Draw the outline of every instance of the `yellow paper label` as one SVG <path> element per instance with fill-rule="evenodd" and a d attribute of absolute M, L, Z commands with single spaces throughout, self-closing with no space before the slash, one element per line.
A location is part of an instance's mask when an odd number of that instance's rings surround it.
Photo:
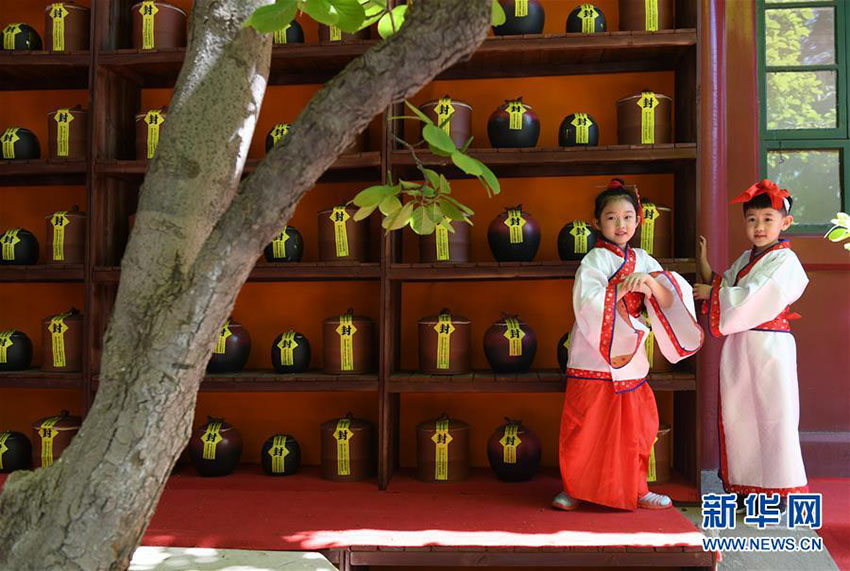
<path fill-rule="evenodd" d="M 203 446 L 203 459 L 208 460 L 215 460 L 217 446 L 223 439 L 221 433 L 222 423 L 218 421 L 214 421 L 209 423 L 205 432 L 202 436 Z"/>
<path fill-rule="evenodd" d="M 647 357 L 648 362 L 650 367 L 654 366 L 654 333 L 650 330 L 646 338 L 645 346 Z"/>
<path fill-rule="evenodd" d="M 570 233 L 574 238 L 574 253 L 587 253 L 588 245 L 588 238 L 591 233 L 591 231 L 586 222 L 580 221 L 573 221 L 573 227 L 570 231 Z"/>
<path fill-rule="evenodd" d="M 504 223 L 509 229 L 510 244 L 518 244 L 523 242 L 523 227 L 526 223 L 526 221 L 522 215 L 522 211 L 518 209 L 510 209 L 504 222 Z"/>
<path fill-rule="evenodd" d="M 435 458 L 436 462 L 435 467 L 435 479 L 443 481 L 448 480 L 448 447 L 453 438 L 449 433 L 449 419 L 445 419 L 436 421 L 436 433 L 431 437 L 436 446 Z"/>
<path fill-rule="evenodd" d="M 446 134 L 450 135 L 451 133 L 450 125 L 452 116 L 455 110 L 450 97 L 444 97 L 439 100 L 436 110 L 437 112 L 437 123 Z"/>
<path fill-rule="evenodd" d="M 643 92 L 637 103 L 641 110 L 641 144 L 655 144 L 655 110 L 659 103 L 657 98 L 653 92 L 649 91 Z"/>
<path fill-rule="evenodd" d="M 443 222 L 435 227 L 436 257 L 438 261 L 450 261 L 449 233 L 448 226 L 451 223 L 449 219 L 445 218 Z"/>
<path fill-rule="evenodd" d="M 509 116 L 509 130 L 522 130 L 523 126 L 523 116 L 527 110 L 524 104 L 519 101 L 509 102 L 507 109 Z"/>
<path fill-rule="evenodd" d="M 645 0 L 645 31 L 657 31 L 659 26 L 658 13 L 658 0 Z"/>
<path fill-rule="evenodd" d="M 21 138 L 18 136 L 19 128 L 11 127 L 5 130 L 0 140 L 2 140 L 2 159 L 15 159 L 15 153 L 14 144 Z"/>
<path fill-rule="evenodd" d="M 571 334 L 570 334 L 566 336 L 568 337 L 567 338 L 562 345 L 565 349 L 569 350 L 571 341 Z"/>
<path fill-rule="evenodd" d="M 155 48 L 155 16 L 159 10 L 153 1 L 143 1 L 141 7 L 139 9 L 143 19 L 143 28 L 142 32 L 143 40 L 143 49 L 147 50 Z"/>
<path fill-rule="evenodd" d="M 516 452 L 522 441 L 518 436 L 518 430 L 519 426 L 516 424 L 510 424 L 505 427 L 504 435 L 500 441 L 499 441 L 503 448 L 503 462 L 507 464 L 516 464 L 517 460 Z"/>
<path fill-rule="evenodd" d="M 345 418 L 338 421 L 333 437 L 337 442 L 337 475 L 342 476 L 346 476 L 351 474 L 350 465 L 350 448 L 349 443 L 354 433 L 350 429 L 350 419 Z"/>
<path fill-rule="evenodd" d="M 6 231 L 0 239 L 0 243 L 2 243 L 2 259 L 5 261 L 15 261 L 15 246 L 21 241 L 18 235 L 21 228 L 14 228 Z"/>
<path fill-rule="evenodd" d="M 509 340 L 509 356 L 514 357 L 522 356 L 522 341 L 526 334 L 521 328 L 517 318 L 505 318 L 506 330 L 503 336 Z"/>
<path fill-rule="evenodd" d="M 437 361 L 437 369 L 450 369 L 450 338 L 455 329 L 449 314 L 440 314 L 438 317 L 438 322 L 434 327 L 438 334 Z"/>
<path fill-rule="evenodd" d="M 52 318 L 49 327 L 51 335 L 52 347 L 52 358 L 54 367 L 61 368 L 67 366 L 66 358 L 64 337 L 68 327 L 64 321 L 71 313 L 63 313 Z"/>
<path fill-rule="evenodd" d="M 6 445 L 6 442 L 11 435 L 11 432 L 7 431 L 0 433 L 0 470 L 4 470 L 3 457 L 8 448 Z"/>
<path fill-rule="evenodd" d="M 353 337 L 357 330 L 353 323 L 351 314 L 342 314 L 339 319 L 339 324 L 336 330 L 340 338 L 341 371 L 349 371 L 354 369 Z"/>
<path fill-rule="evenodd" d="M 656 458 L 655 449 L 655 444 L 658 440 L 657 436 L 654 440 L 650 455 L 647 476 L 647 482 L 653 482 L 657 480 Z"/>
<path fill-rule="evenodd" d="M 515 0 L 515 17 L 524 17 L 528 15 L 528 0 Z"/>
<path fill-rule="evenodd" d="M 591 125 L 591 121 L 586 113 L 576 113 L 574 118 L 571 123 L 576 128 L 576 144 L 589 144 L 589 130 Z"/>
<path fill-rule="evenodd" d="M 655 205 L 651 203 L 645 203 L 643 206 L 643 222 L 641 226 L 641 248 L 651 255 L 654 254 L 655 222 L 659 216 L 659 212 Z"/>
<path fill-rule="evenodd" d="M 275 126 L 271 133 L 273 140 L 273 148 L 276 148 L 285 135 L 287 135 L 289 130 L 289 124 L 285 123 L 280 123 Z"/>
<path fill-rule="evenodd" d="M 268 452 L 268 453 L 272 460 L 272 473 L 279 474 L 285 473 L 285 459 L 290 453 L 286 447 L 287 437 L 284 435 L 276 435 L 273 440 L 272 446 Z"/>
<path fill-rule="evenodd" d="M 342 30 L 336 26 L 332 25 L 330 27 L 330 41 L 342 41 Z"/>
<path fill-rule="evenodd" d="M 62 261 L 65 259 L 64 254 L 64 238 L 65 228 L 70 222 L 66 215 L 67 211 L 60 211 L 53 214 L 51 218 L 51 224 L 53 228 L 53 236 L 52 259 L 55 261 Z"/>
<path fill-rule="evenodd" d="M 335 207 L 332 211 L 330 217 L 334 224 L 335 245 L 337 257 L 345 257 L 349 256 L 349 247 L 346 223 L 349 220 L 350 216 L 344 207 Z"/>
<path fill-rule="evenodd" d="M 274 37 L 273 42 L 276 44 L 287 44 L 287 32 L 291 26 L 291 22 L 284 27 L 274 32 Z"/>
<path fill-rule="evenodd" d="M 7 354 L 8 349 L 12 347 L 14 343 L 11 338 L 14 333 L 14 330 L 8 330 L 4 331 L 0 331 L 0 364 L 6 364 L 8 359 Z"/>
<path fill-rule="evenodd" d="M 146 115 L 144 120 L 147 125 L 147 158 L 150 159 L 154 156 L 160 137 L 160 129 L 165 120 L 165 118 L 160 110 L 150 110 Z"/>
<path fill-rule="evenodd" d="M 595 24 L 599 14 L 594 5 L 585 3 L 579 7 L 579 12 L 578 16 L 582 22 L 582 33 L 595 33 Z"/>
<path fill-rule="evenodd" d="M 63 3 L 52 3 L 50 10 L 50 16 L 52 20 L 52 42 L 54 51 L 65 51 L 65 40 L 64 19 L 69 14 Z"/>
<path fill-rule="evenodd" d="M 15 41 L 17 34 L 21 32 L 20 23 L 8 24 L 4 29 L 3 34 L 4 50 L 15 50 Z"/>
<path fill-rule="evenodd" d="M 286 225 L 275 237 L 272 242 L 273 250 L 273 257 L 277 259 L 284 258 L 286 257 L 286 243 L 290 238 L 290 237 L 287 231 L 287 226 Z"/>
<path fill-rule="evenodd" d="M 230 323 L 230 319 L 228 319 L 220 330 L 218 338 L 213 353 L 218 354 L 225 354 L 226 350 L 226 340 L 233 334 L 229 328 Z"/>
<path fill-rule="evenodd" d="M 277 345 L 281 352 L 281 366 L 294 366 L 294 350 L 298 347 L 298 343 L 295 340 L 296 331 L 289 330 L 283 333 L 281 339 Z"/>
<path fill-rule="evenodd" d="M 55 113 L 54 118 L 57 124 L 57 155 L 61 157 L 67 157 L 69 153 L 70 123 L 75 119 L 68 108 L 64 109 L 60 109 Z"/>
<path fill-rule="evenodd" d="M 54 461 L 53 443 L 54 439 L 60 432 L 54 427 L 61 417 L 52 417 L 42 422 L 39 429 L 39 433 L 41 441 L 41 463 L 42 467 L 47 467 L 52 465 Z"/>

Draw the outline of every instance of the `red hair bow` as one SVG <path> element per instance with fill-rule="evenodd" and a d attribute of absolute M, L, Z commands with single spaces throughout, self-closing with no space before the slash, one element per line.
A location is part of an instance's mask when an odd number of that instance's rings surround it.
<path fill-rule="evenodd" d="M 772 208 L 776 210 L 782 210 L 784 205 L 784 198 L 790 198 L 790 193 L 785 189 L 780 189 L 776 183 L 768 179 L 764 179 L 750 187 L 740 195 L 731 201 L 730 204 L 737 203 L 745 203 L 750 201 L 757 196 L 763 194 L 767 194 L 771 199 Z"/>

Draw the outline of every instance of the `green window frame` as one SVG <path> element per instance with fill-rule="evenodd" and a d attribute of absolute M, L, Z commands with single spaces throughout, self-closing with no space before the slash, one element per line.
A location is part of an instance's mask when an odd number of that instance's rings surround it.
<path fill-rule="evenodd" d="M 850 76 L 850 58 L 847 52 L 847 36 L 850 29 L 850 11 L 847 0 L 818 0 L 798 1 L 776 0 L 757 0 L 758 79 L 760 112 L 759 122 L 760 134 L 760 170 L 762 179 L 768 174 L 768 152 L 828 149 L 839 151 L 840 196 L 840 207 L 846 212 L 850 207 L 850 194 L 846 191 L 850 175 L 850 137 L 848 131 L 848 118 L 850 114 L 850 102 L 847 95 L 848 76 Z M 767 79 L 770 72 L 789 72 L 787 71 L 834 72 L 836 76 L 836 126 L 832 128 L 810 129 L 781 129 L 767 130 Z M 768 66 L 766 59 L 766 26 L 767 12 L 772 9 L 829 8 L 834 9 L 835 62 L 831 64 L 784 66 Z M 821 234 L 829 228 L 829 218 L 821 224 L 794 224 L 788 231 L 792 234 Z"/>

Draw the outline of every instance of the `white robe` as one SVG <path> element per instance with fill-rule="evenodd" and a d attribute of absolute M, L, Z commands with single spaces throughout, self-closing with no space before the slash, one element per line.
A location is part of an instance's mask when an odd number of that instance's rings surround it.
<path fill-rule="evenodd" d="M 642 319 L 625 312 L 622 304 L 616 304 L 616 283 L 631 273 L 648 273 L 672 293 L 673 302 L 670 308 L 661 308 L 654 298 L 645 304 L 649 322 L 659 348 L 668 361 L 675 363 L 693 354 L 702 346 L 704 334 L 696 322 L 691 286 L 677 273 L 664 271 L 658 262 L 644 250 L 630 247 L 624 252 L 608 242 L 594 248 L 584 257 L 576 275 L 573 290 L 573 304 L 576 320 L 570 336 L 568 376 L 613 380 L 616 393 L 637 388 L 645 379 L 650 369 L 644 342 L 649 329 Z M 630 266 L 630 257 L 634 265 Z"/>
<path fill-rule="evenodd" d="M 807 482 L 799 441 L 799 405 L 795 340 L 788 325 L 787 308 L 801 296 L 808 283 L 806 273 L 794 252 L 783 241 L 754 258 L 751 251 L 744 252 L 722 276 L 715 276 L 709 305 L 711 331 L 714 336 L 727 336 L 722 349 L 720 368 L 720 415 L 721 476 L 727 491 L 744 494 L 763 492 L 784 494 L 805 490 Z"/>

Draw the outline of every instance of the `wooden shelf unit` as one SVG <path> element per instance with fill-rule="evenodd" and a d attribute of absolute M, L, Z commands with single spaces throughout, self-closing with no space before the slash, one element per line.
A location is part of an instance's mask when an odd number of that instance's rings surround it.
<path fill-rule="evenodd" d="M 87 405 L 96 385 L 101 336 L 113 302 L 120 274 L 118 265 L 127 235 L 126 218 L 134 210 L 137 192 L 145 171 L 145 161 L 124 160 L 133 155 L 133 117 L 140 107 L 141 89 L 173 86 L 184 57 L 184 49 L 141 53 L 127 48 L 129 0 L 92 0 L 92 51 L 65 55 L 0 53 L 0 90 L 89 88 L 92 130 L 88 160 L 80 162 L 0 161 L 0 185 L 86 185 L 89 220 L 87 260 L 83 266 L 0 268 L 0 282 L 84 282 L 86 290 L 85 321 L 88 341 L 84 356 L 84 369 L 80 374 L 0 373 L 0 387 L 81 388 Z M 679 0 L 679 30 L 651 33 L 614 32 L 595 35 L 573 34 L 488 38 L 474 56 L 444 72 L 438 79 L 466 79 L 612 73 L 665 70 L 675 72 L 675 144 L 647 146 L 611 146 L 580 149 L 548 148 L 500 150 L 476 147 L 470 152 L 503 177 L 663 173 L 673 175 L 676 208 L 674 256 L 663 265 L 684 274 L 693 274 L 699 204 L 698 171 L 703 157 L 698 146 L 698 59 L 706 57 L 699 51 L 696 7 Z M 579 264 L 555 261 L 508 264 L 485 262 L 441 265 L 403 263 L 401 236 L 391 235 L 380 238 L 380 262 L 355 266 L 312 263 L 285 265 L 257 264 L 249 282 L 372 280 L 380 282 L 379 357 L 377 374 L 358 377 L 330 376 L 315 372 L 294 376 L 277 375 L 269 371 L 246 371 L 238 374 L 206 377 L 200 389 L 205 392 L 374 391 L 378 400 L 379 488 L 386 488 L 399 464 L 398 436 L 403 394 L 468 392 L 489 393 L 562 393 L 564 381 L 558 371 L 535 371 L 526 375 L 504 376 L 482 371 L 458 378 L 438 378 L 400 370 L 400 312 L 403 284 L 411 282 L 572 279 Z M 693 372 L 652 374 L 649 381 L 654 390 L 672 392 L 675 410 L 674 469 L 699 487 L 699 380 Z M 271 85 L 300 85 L 324 82 L 369 48 L 373 41 L 349 44 L 288 46 L 273 49 L 270 78 Z M 393 126 L 385 118 L 380 150 L 341 157 L 323 180 L 336 181 L 382 180 L 388 167 L 399 173 L 410 172 L 413 160 L 390 143 Z M 384 551 L 354 550 L 344 555 L 356 564 L 418 563 L 481 561 L 514 565 L 535 554 L 506 552 L 441 552 L 428 548 L 427 557 Z M 600 555 L 612 565 L 660 561 L 643 553 L 570 553 L 571 563 L 600 564 Z M 441 166 L 446 160 L 423 153 L 426 163 Z M 704 553 L 684 554 L 697 565 Z M 538 554 L 540 564 L 552 564 L 545 553 Z M 245 173 L 251 172 L 259 162 L 251 159 Z M 461 174 L 449 166 L 447 176 L 457 177 Z M 385 117 L 400 110 L 386 109 Z"/>

